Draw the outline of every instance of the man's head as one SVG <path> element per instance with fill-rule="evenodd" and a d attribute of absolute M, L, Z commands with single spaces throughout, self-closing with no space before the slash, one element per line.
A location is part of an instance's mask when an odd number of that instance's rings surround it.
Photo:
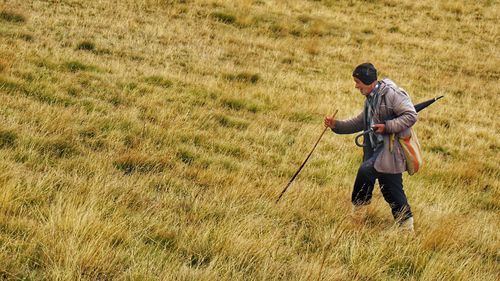
<path fill-rule="evenodd" d="M 356 89 L 360 90 L 361 94 L 367 96 L 372 91 L 376 84 L 377 80 L 377 71 L 374 66 L 370 63 L 364 63 L 357 66 L 354 70 L 352 75 L 356 84 L 355 87 Z"/>

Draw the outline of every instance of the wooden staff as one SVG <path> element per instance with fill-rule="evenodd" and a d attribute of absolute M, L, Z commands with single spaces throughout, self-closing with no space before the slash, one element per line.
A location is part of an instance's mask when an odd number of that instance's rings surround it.
<path fill-rule="evenodd" d="M 325 127 L 321 134 L 317 140 L 313 148 L 305 160 L 296 172 L 288 183 L 283 190 L 276 201 L 277 204 L 278 202 L 282 196 L 286 191 L 291 184 L 302 169 L 312 154 L 322 137 L 328 128 L 329 127 Z M 337 109 L 333 115 L 332 114 L 332 119 L 334 119 L 338 111 Z"/>

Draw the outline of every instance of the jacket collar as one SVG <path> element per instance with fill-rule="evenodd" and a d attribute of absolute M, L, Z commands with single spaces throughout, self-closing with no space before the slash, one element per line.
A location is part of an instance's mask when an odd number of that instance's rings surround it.
<path fill-rule="evenodd" d="M 381 86 L 381 82 L 378 82 L 375 86 L 373 90 L 367 95 L 367 99 L 371 101 L 377 94 L 380 94 L 381 90 L 380 92 Z"/>
<path fill-rule="evenodd" d="M 391 80 L 387 78 L 383 78 L 385 79 L 379 81 L 378 83 L 379 87 L 378 92 L 380 96 L 384 96 L 386 93 L 388 88 L 393 88 L 397 87 L 395 83 Z"/>

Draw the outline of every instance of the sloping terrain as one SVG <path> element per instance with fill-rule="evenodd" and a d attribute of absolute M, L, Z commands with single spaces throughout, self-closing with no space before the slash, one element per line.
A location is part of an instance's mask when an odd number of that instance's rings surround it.
<path fill-rule="evenodd" d="M 500 221 L 499 117 L 499 5 L 497 1 L 399 1 L 387 0 L 353 1 L 219 0 L 29 1 L 13 0 L 0 3 L 0 277 L 5 279 L 94 280 L 497 280 L 499 275 Z M 415 103 L 444 94 L 445 98 L 420 113 L 416 127 L 424 153 L 424 167 L 416 176 L 404 176 L 405 188 L 415 216 L 416 235 L 403 235 L 395 228 L 389 209 L 378 189 L 365 222 L 357 225 L 350 220 L 350 193 L 361 155 L 351 136 L 325 135 L 309 162 L 278 205 L 275 199 L 311 149 L 322 129 L 323 117 L 337 109 L 339 119 L 360 113 L 365 98 L 355 90 L 351 75 L 353 67 L 368 60 L 379 69 L 380 77 L 389 77 L 409 92 Z"/>

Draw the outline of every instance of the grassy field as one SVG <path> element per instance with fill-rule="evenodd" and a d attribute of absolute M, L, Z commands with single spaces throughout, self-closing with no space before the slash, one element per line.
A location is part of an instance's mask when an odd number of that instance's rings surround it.
<path fill-rule="evenodd" d="M 44 1 L 2 0 L 0 10 L 0 279 L 28 280 L 498 280 L 500 273 L 500 128 L 497 110 L 500 106 L 499 5 L 498 1 L 411 1 L 377 0 L 366 1 L 302 0 L 135 0 Z M 275 199 L 311 149 L 322 130 L 323 117 L 338 108 L 341 120 L 361 112 L 364 99 L 355 88 L 351 75 L 353 67 L 368 60 L 375 64 L 381 77 L 389 77 L 408 91 L 416 103 L 442 94 L 446 97 L 420 113 L 416 128 L 423 148 L 425 165 L 415 177 L 404 175 L 405 189 L 415 216 L 415 235 L 402 235 L 394 225 L 389 209 L 377 187 L 366 220 L 360 224 L 351 222 L 350 194 L 362 151 L 354 145 L 353 136 L 325 135 L 308 164 L 278 205 Z"/>

